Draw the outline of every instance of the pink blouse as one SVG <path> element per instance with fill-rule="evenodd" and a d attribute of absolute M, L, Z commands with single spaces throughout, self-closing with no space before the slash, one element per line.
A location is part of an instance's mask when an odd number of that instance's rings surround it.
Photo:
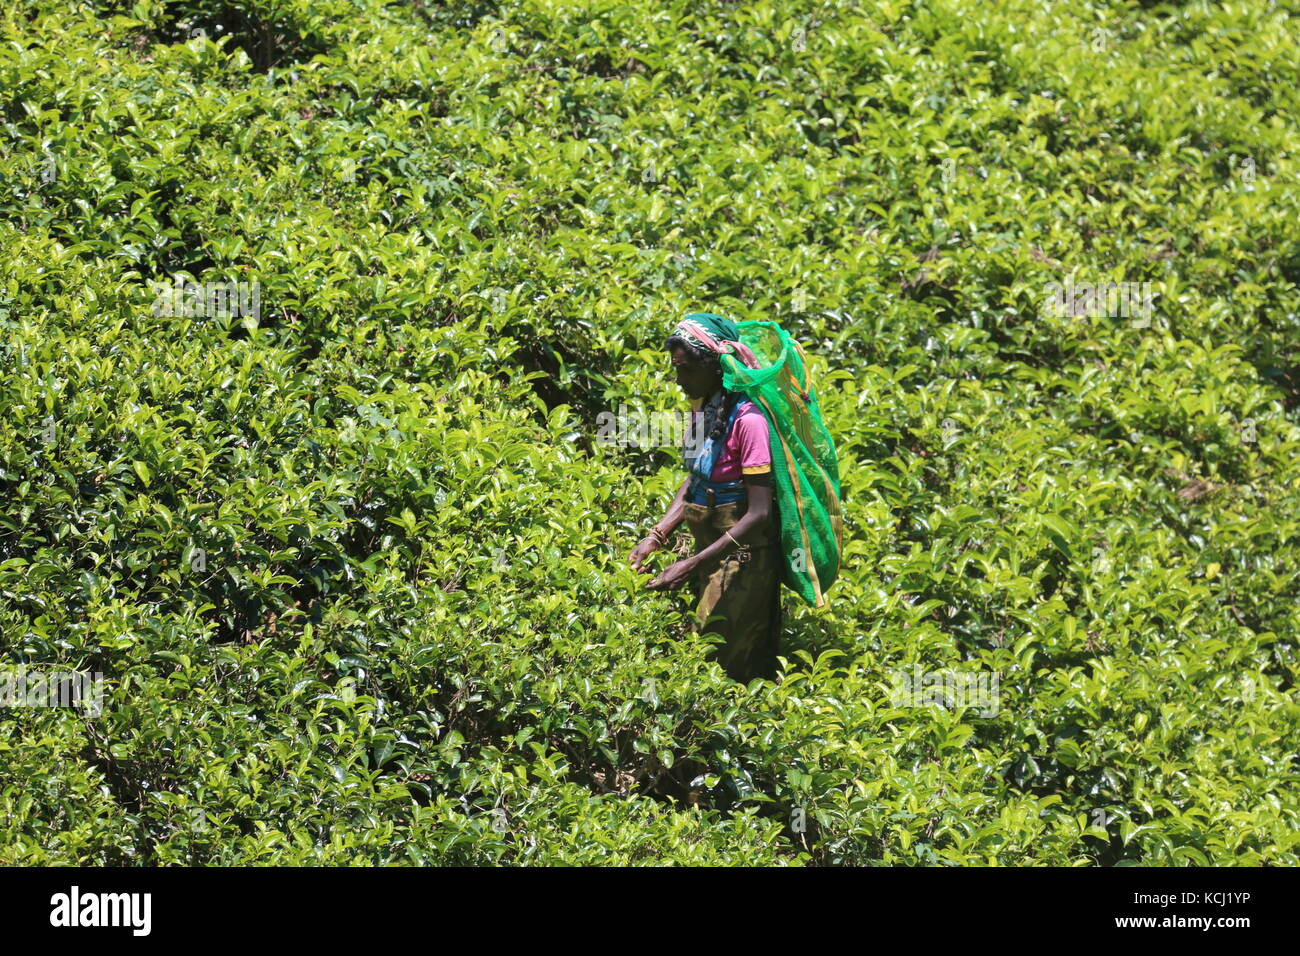
<path fill-rule="evenodd" d="M 766 418 L 754 403 L 743 399 L 743 404 L 719 453 L 711 477 L 711 481 L 724 482 L 739 479 L 744 475 L 770 474 L 772 462 L 769 428 Z M 697 428 L 696 423 L 703 412 L 695 409 L 692 413 L 692 425 Z"/>

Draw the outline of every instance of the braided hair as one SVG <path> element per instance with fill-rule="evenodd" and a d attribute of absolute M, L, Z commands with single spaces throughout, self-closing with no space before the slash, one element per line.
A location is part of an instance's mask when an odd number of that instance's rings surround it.
<path fill-rule="evenodd" d="M 743 396 L 740 392 L 730 391 L 724 388 L 708 399 L 702 409 L 704 416 L 704 432 L 715 441 L 723 440 L 731 412 Z M 721 375 L 721 366 L 719 356 L 710 350 L 698 348 L 677 333 L 669 336 L 665 342 L 665 349 L 679 348 L 685 352 L 692 364 L 705 366 L 711 374 L 715 369 Z"/>

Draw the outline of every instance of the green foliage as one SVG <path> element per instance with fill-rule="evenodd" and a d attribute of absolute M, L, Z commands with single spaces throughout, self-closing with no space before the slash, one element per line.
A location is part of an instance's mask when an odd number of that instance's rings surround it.
<path fill-rule="evenodd" d="M 25 0 L 0 11 L 0 645 L 4 665 L 103 672 L 105 710 L 0 708 L 0 864 L 198 864 L 1297 865 L 1296 755 L 1300 406 L 1296 12 L 1287 4 L 873 2 L 857 8 L 817 3 L 384 3 L 377 0 Z M 675 317 L 691 309 L 780 322 L 804 345 L 840 462 L 848 542 L 828 609 L 789 608 L 780 681 L 732 684 L 686 629 L 686 601 L 645 592 L 625 556 L 680 483 L 680 460 L 668 449 L 612 450 L 593 442 L 599 410 L 678 405 L 662 343 Z M 1049 282 L 1151 282 L 1151 320 L 1047 313 Z M 997 708 L 918 705 L 891 692 L 897 673 L 915 670 L 998 674 Z M 258 282 L 258 315 L 164 314 L 152 283 Z"/>

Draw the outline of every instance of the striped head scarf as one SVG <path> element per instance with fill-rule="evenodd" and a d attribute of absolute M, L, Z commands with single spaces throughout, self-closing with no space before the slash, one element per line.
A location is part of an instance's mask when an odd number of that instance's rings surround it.
<path fill-rule="evenodd" d="M 676 327 L 673 334 L 681 336 L 697 348 L 720 354 L 731 353 L 745 367 L 758 368 L 760 363 L 750 348 L 740 342 L 737 325 L 719 314 L 695 312 L 686 314 Z"/>

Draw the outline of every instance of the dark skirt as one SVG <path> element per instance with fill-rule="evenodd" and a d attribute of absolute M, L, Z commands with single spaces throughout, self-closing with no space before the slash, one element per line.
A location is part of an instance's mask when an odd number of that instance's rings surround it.
<path fill-rule="evenodd" d="M 774 515 L 773 520 L 762 527 L 752 529 L 719 564 L 699 569 L 692 587 L 698 602 L 694 622 L 701 633 L 719 633 L 726 643 L 715 647 L 710 654 L 732 679 L 745 684 L 756 678 L 775 680 L 782 618 L 780 599 L 781 559 Z M 685 520 L 695 539 L 697 553 L 710 545 L 744 516 L 748 502 L 744 501 L 710 506 L 685 503 Z"/>

